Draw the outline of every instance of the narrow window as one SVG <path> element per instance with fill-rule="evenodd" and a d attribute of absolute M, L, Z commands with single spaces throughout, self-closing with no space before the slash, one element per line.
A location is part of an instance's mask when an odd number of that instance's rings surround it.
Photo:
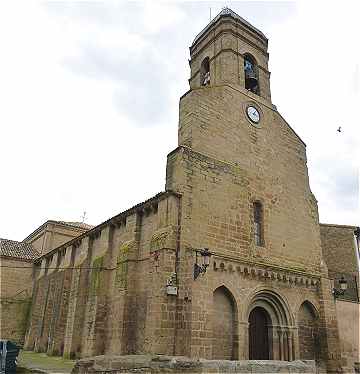
<path fill-rule="evenodd" d="M 253 204 L 254 218 L 254 234 L 255 244 L 258 246 L 263 246 L 263 218 L 263 212 L 262 205 L 260 202 L 256 202 Z"/>
<path fill-rule="evenodd" d="M 205 86 L 210 84 L 210 66 L 209 57 L 207 57 L 202 61 L 200 69 L 200 82 L 201 86 Z"/>
<path fill-rule="evenodd" d="M 245 85 L 245 88 L 250 91 L 256 94 L 259 94 L 259 87 L 258 80 L 257 67 L 255 61 L 251 56 L 245 54 L 244 61 Z"/>

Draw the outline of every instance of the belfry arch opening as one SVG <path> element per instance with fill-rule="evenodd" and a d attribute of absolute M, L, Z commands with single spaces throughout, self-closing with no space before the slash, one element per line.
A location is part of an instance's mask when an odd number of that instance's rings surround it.
<path fill-rule="evenodd" d="M 210 84 L 210 62 L 209 57 L 205 57 L 207 58 L 204 58 L 201 64 L 200 71 L 200 84 L 201 86 L 205 86 Z"/>
<path fill-rule="evenodd" d="M 244 64 L 245 84 L 245 88 L 250 91 L 258 95 L 260 94 L 259 84 L 258 71 L 258 67 L 255 60 L 251 55 L 247 54 L 245 54 L 244 59 Z"/>
<path fill-rule="evenodd" d="M 213 291 L 212 325 L 212 359 L 238 360 L 238 328 L 237 309 L 235 300 L 232 294 L 225 286 L 222 286 Z"/>

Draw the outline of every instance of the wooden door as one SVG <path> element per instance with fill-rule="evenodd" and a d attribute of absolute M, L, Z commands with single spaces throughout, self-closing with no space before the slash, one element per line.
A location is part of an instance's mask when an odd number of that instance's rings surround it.
<path fill-rule="evenodd" d="M 269 358 L 268 324 L 267 312 L 263 308 L 257 307 L 251 311 L 249 318 L 249 360 L 268 360 Z"/>

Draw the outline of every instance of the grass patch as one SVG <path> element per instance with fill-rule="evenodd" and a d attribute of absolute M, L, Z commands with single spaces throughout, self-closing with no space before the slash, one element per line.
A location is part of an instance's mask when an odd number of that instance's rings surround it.
<path fill-rule="evenodd" d="M 16 374 L 30 374 L 28 373 L 37 374 L 35 373 L 41 374 L 39 373 L 43 374 L 44 373 L 36 370 L 32 370 L 25 368 L 21 367 L 17 367 L 16 372 Z"/>
<path fill-rule="evenodd" d="M 27 371 L 16 371 L 22 373 L 39 373 L 44 371 L 49 372 L 70 373 L 75 364 L 75 360 L 68 360 L 61 357 L 55 356 L 48 356 L 44 353 L 39 353 L 28 351 L 21 350 L 18 357 L 18 368 L 21 370 L 29 370 Z M 35 370 L 38 369 L 38 371 Z"/>

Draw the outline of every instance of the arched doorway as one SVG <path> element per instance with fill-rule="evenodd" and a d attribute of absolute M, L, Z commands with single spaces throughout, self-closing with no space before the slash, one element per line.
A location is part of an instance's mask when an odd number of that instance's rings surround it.
<path fill-rule="evenodd" d="M 226 287 L 223 286 L 216 289 L 213 294 L 212 328 L 213 329 L 212 356 L 213 359 L 234 360 L 238 358 L 238 344 L 237 321 L 237 311 L 234 298 L 230 292 Z"/>
<path fill-rule="evenodd" d="M 266 310 L 260 307 L 255 307 L 251 312 L 249 316 L 249 360 L 269 360 L 269 347 L 268 324 L 270 318 Z"/>
<path fill-rule="evenodd" d="M 248 330 L 249 338 L 248 343 L 249 355 L 249 359 L 280 360 L 291 361 L 295 358 L 294 337 L 294 319 L 291 314 L 289 306 L 285 299 L 275 292 L 271 290 L 259 290 L 250 297 L 249 302 L 249 306 L 247 310 Z"/>
<path fill-rule="evenodd" d="M 318 357 L 318 319 L 316 310 L 310 302 L 305 301 L 300 307 L 298 315 L 298 327 L 299 343 L 300 359 L 307 360 L 316 360 Z"/>

